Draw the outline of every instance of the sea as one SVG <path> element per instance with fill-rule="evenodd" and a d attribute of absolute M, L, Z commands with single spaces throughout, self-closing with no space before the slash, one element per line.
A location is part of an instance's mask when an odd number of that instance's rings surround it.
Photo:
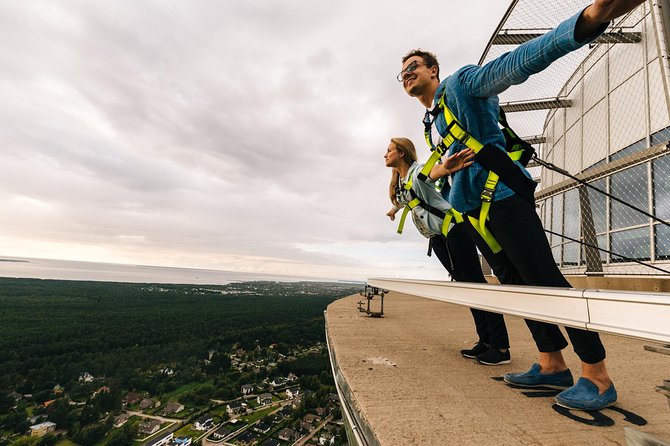
<path fill-rule="evenodd" d="M 157 283 L 207 285 L 224 285 L 234 282 L 265 281 L 289 282 L 308 281 L 331 282 L 340 282 L 336 279 L 254 273 L 218 270 L 122 264 L 16 257 L 0 257 L 0 277 L 88 281 L 120 282 L 135 283 Z"/>

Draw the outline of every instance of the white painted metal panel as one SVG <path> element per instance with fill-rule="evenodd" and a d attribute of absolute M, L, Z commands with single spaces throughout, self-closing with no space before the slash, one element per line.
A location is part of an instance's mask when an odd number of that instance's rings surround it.
<path fill-rule="evenodd" d="M 620 291 L 598 290 L 585 290 L 584 295 L 588 302 L 590 316 L 589 329 L 614 332 L 640 338 L 667 342 L 670 338 L 670 295 L 666 293 L 641 293 Z"/>
<path fill-rule="evenodd" d="M 556 323 L 585 329 L 588 319 L 587 301 L 582 298 L 582 291 L 574 289 L 549 288 L 522 286 L 509 286 L 463 283 L 382 278 L 369 278 L 367 284 L 389 290 L 500 313 L 511 314 L 531 319 Z"/>
<path fill-rule="evenodd" d="M 584 128 L 589 130 L 583 133 L 584 144 L 583 145 L 583 166 L 586 168 L 605 158 L 607 154 L 607 145 L 608 141 L 607 128 L 607 101 L 603 99 L 600 103 L 587 112 L 584 118 Z"/>
<path fill-rule="evenodd" d="M 649 81 L 649 91 L 650 101 L 649 105 L 651 134 L 670 125 L 670 119 L 668 116 L 668 111 L 664 94 L 664 88 L 663 84 L 660 64 L 657 58 L 648 65 Z"/>
<path fill-rule="evenodd" d="M 646 126 L 646 114 L 643 71 L 640 71 L 611 93 L 610 98 L 610 106 L 611 154 L 623 148 L 644 138 Z"/>
<path fill-rule="evenodd" d="M 565 123 L 565 109 L 560 109 L 555 112 L 554 118 L 554 134 L 556 138 L 560 138 L 564 134 L 566 130 Z M 568 107 L 571 108 L 573 107 Z"/>
<path fill-rule="evenodd" d="M 571 106 L 565 109 L 565 125 L 566 129 L 571 127 L 580 120 L 583 114 L 583 82 L 580 81 L 573 90 L 568 97 L 572 102 Z"/>
<path fill-rule="evenodd" d="M 634 44 L 615 44 L 611 45 L 609 57 L 609 68 L 610 88 L 615 89 L 638 71 L 642 69 L 644 64 L 644 46 L 641 42 Z"/>
<path fill-rule="evenodd" d="M 578 174 L 582 169 L 581 163 L 582 155 L 581 156 L 582 148 L 582 121 L 580 120 L 568 130 L 566 137 L 566 148 L 564 169 L 573 174 Z"/>
<path fill-rule="evenodd" d="M 559 138 L 556 142 L 554 146 L 553 157 L 552 163 L 558 166 L 565 166 L 565 137 L 559 133 L 554 135 Z M 552 171 L 550 178 L 551 178 L 551 183 L 544 185 L 543 183 L 542 187 L 547 187 L 563 181 L 564 177 L 560 174 Z"/>
<path fill-rule="evenodd" d="M 645 31 L 642 36 L 643 41 L 646 45 L 647 56 L 647 60 L 650 61 L 656 59 L 658 56 L 658 52 L 655 35 L 654 26 L 652 21 L 654 16 L 653 14 L 650 14 L 645 17 L 644 23 L 644 27 Z"/>
<path fill-rule="evenodd" d="M 661 293 L 571 289 L 542 287 L 510 286 L 436 281 L 384 278 L 370 278 L 367 283 L 381 288 L 470 307 L 586 329 L 662 342 L 670 342 L 670 293 Z"/>
<path fill-rule="evenodd" d="M 608 92 L 607 65 L 607 58 L 601 58 L 598 63 L 585 74 L 584 79 L 584 109 L 586 112 L 603 99 L 604 99 Z"/>

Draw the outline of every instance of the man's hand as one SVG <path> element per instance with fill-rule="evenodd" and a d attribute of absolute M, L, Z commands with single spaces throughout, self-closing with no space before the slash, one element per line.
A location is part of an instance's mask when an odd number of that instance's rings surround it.
<path fill-rule="evenodd" d="M 444 164 L 451 174 L 455 172 L 471 165 L 474 161 L 475 154 L 473 150 L 469 148 L 467 148 L 447 158 Z"/>
<path fill-rule="evenodd" d="M 631 11 L 644 2 L 646 0 L 597 0 L 585 9 L 582 14 L 576 25 L 575 32 L 575 38 L 578 42 L 582 42 L 594 34 L 602 25 L 611 21 Z"/>
<path fill-rule="evenodd" d="M 471 149 L 467 148 L 450 156 L 441 164 L 437 164 L 431 169 L 430 178 L 434 180 L 453 173 L 469 166 L 474 162 L 475 153 Z"/>

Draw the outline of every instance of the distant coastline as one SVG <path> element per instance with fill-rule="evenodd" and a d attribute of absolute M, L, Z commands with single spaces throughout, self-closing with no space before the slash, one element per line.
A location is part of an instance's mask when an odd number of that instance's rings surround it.
<path fill-rule="evenodd" d="M 14 258 L 6 257 L 0 259 L 0 277 L 40 279 L 137 283 L 154 283 L 204 285 L 224 285 L 235 282 L 271 281 L 282 282 L 332 282 L 349 283 L 357 281 L 338 278 L 332 278 L 297 276 L 258 272 L 245 272 L 205 269 L 159 266 L 121 264 L 50 259 L 28 258 Z"/>

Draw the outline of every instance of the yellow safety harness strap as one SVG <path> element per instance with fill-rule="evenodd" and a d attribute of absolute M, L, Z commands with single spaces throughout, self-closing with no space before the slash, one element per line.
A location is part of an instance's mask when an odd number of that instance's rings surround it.
<path fill-rule="evenodd" d="M 479 222 L 480 228 L 483 232 L 485 223 L 488 220 L 489 216 L 490 207 L 495 189 L 499 180 L 499 176 L 493 171 L 490 171 L 480 197 L 482 204 L 480 209 Z M 508 152 L 508 156 L 514 161 L 518 161 L 523 155 L 523 150 L 512 152 Z"/>
<path fill-rule="evenodd" d="M 480 142 L 466 131 L 458 121 L 456 117 L 446 105 L 443 94 L 438 103 L 438 109 L 443 112 L 446 125 L 447 134 L 441 142 L 436 146 L 433 144 L 431 134 L 431 124 L 429 120 L 424 120 L 424 136 L 432 152 L 430 157 L 419 174 L 418 178 L 425 181 L 433 167 L 440 158 L 445 155 L 453 142 L 458 141 L 477 153 L 484 147 Z"/>
<path fill-rule="evenodd" d="M 450 228 L 450 224 L 454 219 L 455 224 L 463 223 L 464 219 L 462 214 L 454 209 L 455 208 L 450 208 L 446 213 L 442 226 L 441 230 L 442 234 L 446 237 Z"/>
<path fill-rule="evenodd" d="M 480 221 L 472 216 L 467 216 L 470 222 L 474 228 L 490 248 L 494 254 L 503 250 L 501 246 L 490 231 L 485 225 L 479 225 Z"/>
<path fill-rule="evenodd" d="M 490 231 L 486 226 L 486 223 L 489 218 L 489 213 L 494 191 L 499 180 L 499 176 L 494 171 L 490 171 L 483 190 L 480 196 L 482 203 L 478 219 L 468 215 L 468 217 L 471 223 L 477 231 L 494 253 L 500 252 L 502 248 Z M 523 154 L 523 150 L 512 152 L 508 152 L 509 157 L 514 161 L 519 160 Z"/>
<path fill-rule="evenodd" d="M 397 231 L 398 234 L 402 234 L 406 217 L 409 212 L 415 207 L 419 205 L 420 205 L 421 201 L 417 198 L 415 198 L 409 202 L 405 207 L 402 214 Z"/>

